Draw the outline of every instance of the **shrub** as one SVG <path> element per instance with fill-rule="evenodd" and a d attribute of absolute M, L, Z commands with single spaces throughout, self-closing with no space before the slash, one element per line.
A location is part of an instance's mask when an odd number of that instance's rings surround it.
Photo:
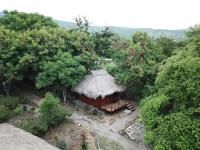
<path fill-rule="evenodd" d="M 82 140 L 81 149 L 84 150 L 88 150 L 88 146 L 86 142 L 86 138 L 84 134 L 82 134 Z"/>
<path fill-rule="evenodd" d="M 65 120 L 66 116 L 67 116 L 71 115 L 69 111 L 65 108 L 58 104 L 59 100 L 52 95 L 51 93 L 47 93 L 41 103 L 40 108 L 41 117 L 46 121 L 49 126 L 53 126 L 59 123 L 60 123 Z"/>
<path fill-rule="evenodd" d="M 22 129 L 35 135 L 40 136 L 44 134 L 48 129 L 48 125 L 47 124 L 43 119 L 39 117 L 40 118 L 27 118 L 24 120 L 18 123 L 17 126 L 18 127 Z"/>
<path fill-rule="evenodd" d="M 81 146 L 82 148 L 82 150 L 88 150 L 88 148 L 87 143 L 83 142 Z"/>
<path fill-rule="evenodd" d="M 9 111 L 7 107 L 3 106 L 0 105 L 0 123 L 1 123 L 9 119 Z"/>
<path fill-rule="evenodd" d="M 16 97 L 7 97 L 0 95 L 0 105 L 4 105 L 6 107 L 10 110 L 12 110 L 16 108 L 18 104 L 18 98 Z"/>
<path fill-rule="evenodd" d="M 27 104 L 28 102 L 28 98 L 25 96 L 20 96 L 19 99 L 19 103 L 22 104 Z"/>
<path fill-rule="evenodd" d="M 68 148 L 67 149 L 67 144 L 65 140 L 63 139 L 56 139 L 56 145 L 59 149 L 63 150 L 67 150 Z"/>
<path fill-rule="evenodd" d="M 39 117 L 35 118 L 29 118 L 25 119 L 17 124 L 17 127 L 21 128 L 28 132 L 32 133 L 32 134 L 40 136 L 44 134 L 49 128 L 50 127 L 62 122 L 63 121 L 65 120 L 66 116 L 70 116 L 71 115 L 71 111 L 67 109 L 66 109 L 60 105 L 59 106 L 58 99 L 54 97 L 51 93 L 47 93 L 45 97 L 42 101 L 39 109 L 40 113 Z"/>
<path fill-rule="evenodd" d="M 14 111 L 17 116 L 21 116 L 23 112 L 23 107 L 20 105 L 18 105 L 15 109 Z"/>

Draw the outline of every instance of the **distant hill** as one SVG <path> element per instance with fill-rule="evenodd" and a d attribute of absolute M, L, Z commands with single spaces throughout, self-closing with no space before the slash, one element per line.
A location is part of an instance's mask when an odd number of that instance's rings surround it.
<path fill-rule="evenodd" d="M 176 30 L 161 29 L 143 28 L 135 28 L 121 27 L 109 26 L 110 30 L 114 32 L 119 34 L 120 36 L 125 37 L 131 37 L 133 33 L 138 31 L 142 32 L 146 32 L 151 36 L 156 37 L 165 36 L 173 38 L 177 38 L 179 39 L 184 37 L 184 32 L 188 29 Z M 67 28 L 72 28 L 76 26 L 77 25 L 73 22 L 70 22 L 66 21 L 54 20 L 61 26 Z M 89 29 L 92 32 L 97 32 L 102 30 L 106 27 L 104 26 L 90 26 Z"/>
<path fill-rule="evenodd" d="M 187 29 L 179 30 L 173 30 L 161 29 L 143 28 L 135 28 L 121 27 L 109 26 L 110 30 L 113 32 L 117 33 L 122 37 L 131 37 L 133 33 L 138 31 L 142 32 L 146 32 L 151 36 L 156 37 L 165 36 L 173 38 L 180 39 L 184 37 L 184 33 L 186 30 Z M 72 28 L 76 26 L 77 25 L 73 22 L 57 20 L 54 19 L 54 21 L 58 23 L 61 26 L 65 28 Z M 89 29 L 92 32 L 97 32 L 102 30 L 105 29 L 105 26 L 90 26 Z M 3 16 L 3 12 L 0 12 L 0 16 Z"/>

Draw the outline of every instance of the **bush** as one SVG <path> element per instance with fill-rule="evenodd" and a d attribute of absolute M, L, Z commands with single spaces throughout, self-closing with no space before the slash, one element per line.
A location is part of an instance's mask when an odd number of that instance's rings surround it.
<path fill-rule="evenodd" d="M 88 146 L 86 142 L 86 138 L 84 134 L 82 134 L 82 139 L 81 150 L 88 150 Z"/>
<path fill-rule="evenodd" d="M 25 96 L 20 96 L 19 99 L 19 103 L 22 104 L 27 104 L 28 102 L 28 98 Z"/>
<path fill-rule="evenodd" d="M 60 123 L 66 119 L 66 116 L 70 116 L 71 115 L 71 111 L 63 107 L 58 103 L 58 99 L 54 97 L 51 93 L 47 93 L 41 103 L 39 111 L 40 111 L 40 114 L 38 118 L 28 118 L 17 124 L 17 127 L 21 128 L 28 132 L 32 133 L 32 134 L 40 136 L 44 134 L 49 128 Z"/>
<path fill-rule="evenodd" d="M 49 126 L 53 126 L 60 123 L 66 119 L 66 116 L 70 116 L 71 115 L 70 111 L 58 104 L 59 100 L 52 95 L 51 93 L 47 93 L 41 103 L 40 108 L 41 117 L 46 121 Z"/>
<path fill-rule="evenodd" d="M 7 107 L 3 106 L 0 105 L 0 123 L 1 123 L 8 120 L 9 118 L 9 111 Z"/>
<path fill-rule="evenodd" d="M 68 148 L 67 149 L 67 144 L 65 140 L 63 139 L 56 139 L 56 145 L 59 149 L 63 150 L 67 150 Z"/>
<path fill-rule="evenodd" d="M 21 116 L 23 112 L 23 107 L 20 105 L 18 105 L 15 109 L 14 111 L 17 116 Z"/>
<path fill-rule="evenodd" d="M 0 105 L 4 105 L 6 107 L 10 110 L 12 110 L 16 108 L 18 104 L 18 98 L 16 97 L 7 97 L 0 95 Z"/>
<path fill-rule="evenodd" d="M 39 117 L 40 118 L 27 118 L 21 122 L 18 123 L 17 126 L 18 127 L 22 129 L 35 135 L 40 136 L 44 134 L 48 129 L 48 125 L 47 124 L 43 119 Z"/>

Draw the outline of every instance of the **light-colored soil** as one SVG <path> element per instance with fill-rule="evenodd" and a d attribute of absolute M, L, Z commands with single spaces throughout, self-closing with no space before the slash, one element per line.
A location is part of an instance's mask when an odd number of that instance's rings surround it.
<path fill-rule="evenodd" d="M 53 145 L 56 145 L 56 139 L 60 139 L 65 141 L 67 144 L 67 148 L 70 150 L 80 150 L 83 140 L 83 136 L 85 136 L 85 141 L 87 144 L 89 150 L 96 150 L 95 141 L 94 137 L 90 132 L 89 130 L 74 123 L 70 122 L 65 122 L 60 125 L 54 128 L 49 130 L 42 138 Z"/>
<path fill-rule="evenodd" d="M 111 126 L 109 125 L 102 124 L 96 121 L 82 115 L 78 113 L 74 112 L 72 116 L 69 118 L 75 123 L 80 124 L 86 127 L 92 132 L 97 135 L 100 135 L 108 138 L 113 140 L 117 142 L 124 147 L 125 150 L 143 150 L 147 149 L 144 145 L 140 145 L 135 143 L 132 141 L 131 141 L 125 137 L 119 134 L 118 131 L 119 130 L 125 129 L 126 125 L 127 124 L 123 122 L 130 121 L 132 120 L 130 119 L 135 119 L 133 118 L 137 116 L 136 112 L 134 112 L 128 116 L 122 119 L 117 121 L 112 125 Z"/>

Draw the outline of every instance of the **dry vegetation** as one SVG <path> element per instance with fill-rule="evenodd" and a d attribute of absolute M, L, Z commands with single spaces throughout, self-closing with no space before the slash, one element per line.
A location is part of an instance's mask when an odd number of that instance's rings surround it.
<path fill-rule="evenodd" d="M 84 138 L 85 136 L 85 142 L 89 150 L 96 150 L 95 141 L 95 139 L 93 135 L 85 128 L 71 122 L 65 122 L 60 125 L 56 127 L 49 130 L 42 138 L 47 141 L 53 145 L 56 145 L 56 142 L 57 138 L 65 140 L 67 144 L 67 148 L 71 150 L 80 150 L 84 141 L 83 137 Z"/>

